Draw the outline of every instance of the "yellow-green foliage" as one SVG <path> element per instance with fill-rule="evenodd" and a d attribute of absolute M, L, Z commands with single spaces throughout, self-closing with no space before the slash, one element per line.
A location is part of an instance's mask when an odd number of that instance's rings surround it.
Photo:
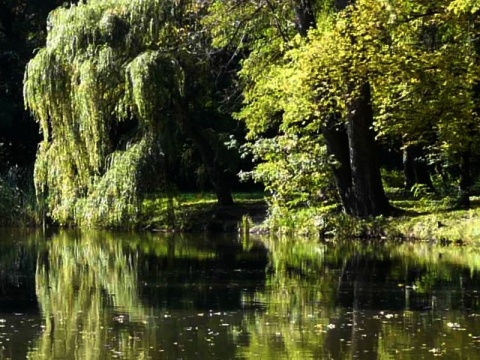
<path fill-rule="evenodd" d="M 171 277 L 171 268 L 159 267 L 153 278 L 143 276 L 151 273 L 151 264 L 141 259 L 157 259 L 159 264 L 164 260 L 171 264 L 177 264 L 187 259 L 197 263 L 218 257 L 214 246 L 197 237 L 167 236 L 156 234 L 133 235 L 129 233 L 115 233 L 92 231 L 73 232 L 61 231 L 50 237 L 48 241 L 41 237 L 28 237 L 33 248 L 21 254 L 21 259 L 36 265 L 35 278 L 37 300 L 43 323 L 42 329 L 28 348 L 28 359 L 86 359 L 90 360 L 113 359 L 119 356 L 129 359 L 139 359 L 158 358 L 159 354 L 171 359 L 178 348 L 174 342 L 179 340 L 179 333 L 175 328 L 182 329 L 193 324 L 197 324 L 200 330 L 192 332 L 194 339 L 194 351 L 201 354 L 199 358 L 207 358 L 212 344 L 206 340 L 208 331 L 218 325 L 218 320 L 205 315 L 200 322 L 184 317 L 186 311 L 194 314 L 195 309 L 194 300 L 170 307 L 145 294 L 145 289 L 157 290 L 155 285 L 169 287 L 184 283 L 184 278 Z M 196 299 L 198 288 L 190 295 L 191 284 L 185 284 L 184 295 Z M 205 279 L 201 278 L 197 286 L 202 287 Z M 174 316 L 167 320 L 166 311 Z M 229 333 L 225 331 L 226 340 L 230 341 Z M 19 257 L 17 248 L 12 255 Z M 179 272 L 178 276 L 185 275 Z"/>
<path fill-rule="evenodd" d="M 330 164 L 336 165 L 335 160 L 328 156 L 322 133 L 322 126 L 342 126 L 361 87 L 370 84 L 374 113 L 374 126 L 379 139 L 400 141 L 405 145 L 428 142 L 431 158 L 451 159 L 466 151 L 477 151 L 478 96 L 473 89 L 480 75 L 478 56 L 474 39 L 478 38 L 478 27 L 473 26 L 479 1 L 454 0 L 428 1 L 398 0 L 358 0 L 334 14 L 324 1 L 310 1 L 315 6 L 317 27 L 310 29 L 305 37 L 295 35 L 293 1 L 276 1 L 270 7 L 268 2 L 225 1 L 217 1 L 211 9 L 214 15 L 209 21 L 216 25 L 213 32 L 219 45 L 225 46 L 232 38 L 242 47 L 249 47 L 248 57 L 242 62 L 240 77 L 243 82 L 244 107 L 235 115 L 247 126 L 249 145 L 257 163 L 250 175 L 274 193 L 282 205 L 313 204 L 317 194 L 329 188 Z M 242 34 L 248 34 L 249 41 L 241 41 Z"/>
<path fill-rule="evenodd" d="M 35 184 L 39 198 L 45 198 L 51 216 L 61 223 L 81 223 L 87 225 L 113 226 L 123 224 L 126 219 L 133 223 L 137 214 L 138 189 L 143 167 L 149 161 L 162 153 L 158 139 L 163 130 L 161 125 L 169 115 L 165 110 L 171 98 L 182 94 L 183 80 L 182 69 L 169 50 L 178 48 L 188 23 L 179 21 L 182 15 L 190 11 L 196 11 L 197 4 L 188 2 L 180 4 L 176 1 L 136 0 L 92 0 L 56 10 L 50 14 L 47 43 L 29 63 L 26 71 L 24 89 L 26 104 L 40 124 L 43 140 L 39 147 L 35 170 Z M 122 122 L 131 122 L 135 132 L 114 141 L 109 133 Z"/>

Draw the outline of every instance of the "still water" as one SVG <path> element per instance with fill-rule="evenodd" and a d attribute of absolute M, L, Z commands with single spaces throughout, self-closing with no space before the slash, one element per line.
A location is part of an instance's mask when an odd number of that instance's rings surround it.
<path fill-rule="evenodd" d="M 259 238 L 241 239 L 237 234 L 228 236 L 139 234 L 96 232 L 62 232 L 47 234 L 1 230 L 0 238 L 0 359 L 332 359 L 480 359 L 480 249 L 454 246 L 444 247 L 428 244 L 374 243 L 351 241 L 328 243 L 300 240 Z"/>

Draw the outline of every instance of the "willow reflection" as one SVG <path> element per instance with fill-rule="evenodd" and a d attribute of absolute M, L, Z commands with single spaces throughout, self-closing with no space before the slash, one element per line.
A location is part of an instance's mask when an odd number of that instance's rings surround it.
<path fill-rule="evenodd" d="M 36 270 L 36 292 L 44 320 L 44 330 L 28 354 L 31 359 L 105 359 L 119 357 L 130 359 L 146 358 L 271 359 L 347 359 L 357 357 L 368 359 L 408 358 L 420 352 L 427 358 L 443 354 L 451 358 L 476 358 L 480 336 L 479 250 L 459 247 L 442 247 L 423 244 L 384 244 L 350 241 L 333 244 L 285 239 L 262 239 L 263 243 L 198 237 L 121 236 L 105 233 L 83 233 L 72 238 L 71 234 L 59 234 L 40 247 Z"/>
<path fill-rule="evenodd" d="M 181 237 L 142 235 L 117 235 L 106 233 L 91 232 L 78 234 L 62 233 L 50 239 L 38 256 L 36 274 L 36 292 L 40 308 L 45 321 L 44 330 L 30 350 L 29 359 L 106 359 L 120 357 L 125 359 L 193 357 L 215 359 L 235 358 L 235 345 L 231 329 L 241 323 L 240 296 L 242 289 L 251 287 L 243 272 L 239 271 L 240 263 L 246 268 L 262 268 L 260 274 L 265 270 L 265 261 L 253 251 L 242 254 L 241 244 L 235 245 L 231 255 L 232 249 L 204 241 L 200 238 L 192 239 Z"/>
<path fill-rule="evenodd" d="M 123 354 L 131 358 L 142 358 L 148 346 L 137 346 L 137 342 L 148 342 L 156 336 L 143 336 L 139 338 L 137 332 L 138 327 L 148 334 L 153 334 L 155 330 L 147 321 L 148 311 L 141 304 L 138 298 L 137 279 L 135 271 L 138 260 L 134 254 L 127 252 L 113 236 L 106 234 L 101 238 L 85 235 L 74 237 L 63 233 L 49 240 L 47 247 L 39 256 L 36 274 L 36 290 L 39 304 L 46 322 L 44 331 L 29 355 L 32 359 L 58 358 L 71 359 L 104 359 L 106 350 L 112 353 Z M 117 314 L 113 316 L 102 309 L 108 304 L 117 309 Z M 134 327 L 126 327 L 122 326 L 125 321 L 136 323 Z M 114 341 L 111 334 L 114 329 L 117 334 Z"/>

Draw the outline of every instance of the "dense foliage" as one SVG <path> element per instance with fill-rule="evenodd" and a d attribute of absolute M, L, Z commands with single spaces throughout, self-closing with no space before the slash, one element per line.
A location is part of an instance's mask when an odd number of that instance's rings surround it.
<path fill-rule="evenodd" d="M 395 213 L 383 189 L 392 185 L 383 166 L 404 173 L 403 184 L 416 195 L 432 193 L 457 197 L 458 205 L 467 207 L 478 177 L 479 144 L 480 74 L 480 5 L 477 1 L 343 0 L 180 1 L 168 0 L 101 1 L 93 0 L 59 7 L 48 16 L 46 45 L 37 49 L 26 70 L 24 85 L 25 103 L 40 125 L 42 137 L 35 163 L 35 185 L 41 210 L 59 223 L 110 226 L 136 225 L 143 198 L 152 192 L 171 198 L 176 189 L 197 188 L 194 179 L 208 179 L 220 205 L 232 205 L 230 174 L 240 172 L 241 178 L 257 181 L 272 194 L 271 213 L 309 208 L 316 214 L 340 204 L 345 213 L 361 218 Z M 41 45 L 41 37 L 32 36 L 55 2 L 38 4 L 34 0 L 18 3 L 1 1 L 1 8 L 16 16 L 0 18 L 0 125 L 13 124 L 27 117 L 19 109 L 18 81 L 21 67 L 6 75 L 16 56 L 26 60 L 33 46 Z M 2 174 L 11 173 L 19 155 L 2 150 Z M 35 126 L 29 126 L 22 135 L 23 143 L 36 144 Z M 19 143 L 6 131 L 1 144 Z M 400 160 L 378 156 L 381 151 L 387 150 Z M 237 167 L 252 157 L 255 167 Z M 24 9 L 32 21 L 27 24 L 21 15 Z"/>
<path fill-rule="evenodd" d="M 200 29 L 199 18 L 204 9 L 198 2 L 152 1 L 91 1 L 67 8 L 59 8 L 49 15 L 49 31 L 46 47 L 40 50 L 28 66 L 25 79 L 25 102 L 40 123 L 43 136 L 35 165 L 35 179 L 37 194 L 44 200 L 53 218 L 62 223 L 98 224 L 112 226 L 135 224 L 139 203 L 139 196 L 147 191 L 160 190 L 169 193 L 171 180 L 168 176 L 168 162 L 179 151 L 178 132 L 192 144 L 203 163 L 221 204 L 227 205 L 233 202 L 223 175 L 226 168 L 222 163 L 222 153 L 227 151 L 220 141 L 222 134 L 222 114 L 214 107 L 217 88 L 215 76 L 223 76 L 214 70 L 215 60 L 209 51 L 208 38 Z"/>
<path fill-rule="evenodd" d="M 260 162 L 251 175 L 274 191 L 282 205 L 296 205 L 300 202 L 324 201 L 329 188 L 327 163 L 332 163 L 344 206 L 349 213 L 349 193 L 341 194 L 341 169 L 355 171 L 355 166 L 360 166 L 359 173 L 367 172 L 369 162 L 375 161 L 371 156 L 358 163 L 352 154 L 358 145 L 368 147 L 368 143 L 357 138 L 368 135 L 354 129 L 352 124 L 361 120 L 353 117 L 362 110 L 355 102 L 366 98 L 372 106 L 373 121 L 364 125 L 375 128 L 377 141 L 407 149 L 415 145 L 423 150 L 423 160 L 440 168 L 454 164 L 460 179 L 460 187 L 468 199 L 469 188 L 472 184 L 471 160 L 478 159 L 478 43 L 478 17 L 475 6 L 470 7 L 460 2 L 375 1 L 359 0 L 355 4 L 333 14 L 325 15 L 332 8 L 310 2 L 310 8 L 318 10 L 315 21 L 307 35 L 294 37 L 293 11 L 282 26 L 276 20 L 286 18 L 273 9 L 264 16 L 269 18 L 262 29 L 270 28 L 268 45 L 263 35 L 254 43 L 240 73 L 245 82 L 245 107 L 236 115 L 247 123 L 251 148 Z M 235 8 L 242 17 L 252 4 L 244 6 L 235 1 L 217 3 L 223 13 L 232 14 Z M 356 197 L 362 197 L 362 187 L 355 187 L 355 181 L 374 181 L 353 174 L 353 186 L 347 191 L 353 191 Z M 372 215 L 376 210 L 359 213 L 352 209 L 351 214 Z M 268 8 L 270 2 L 258 2 L 257 11 L 262 7 Z M 219 31 L 221 41 L 225 41 L 225 33 Z M 337 134 L 324 130 L 334 127 Z M 334 2 L 338 9 L 342 7 L 341 2 Z M 382 208 L 380 213 L 387 213 L 389 208 Z M 216 23 L 221 30 L 226 24 Z M 258 24 L 258 17 L 249 21 Z"/>

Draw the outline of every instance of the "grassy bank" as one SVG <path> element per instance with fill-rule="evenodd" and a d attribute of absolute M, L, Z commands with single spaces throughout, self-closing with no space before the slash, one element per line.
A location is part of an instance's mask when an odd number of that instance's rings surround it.
<path fill-rule="evenodd" d="M 457 209 L 452 199 L 401 199 L 393 200 L 392 205 L 397 209 L 397 215 L 390 217 L 380 217 L 368 219 L 356 219 L 341 213 L 337 209 L 311 208 L 299 209 L 295 211 L 287 211 L 275 208 L 262 226 L 278 233 L 288 233 L 303 236 L 322 236 L 332 238 L 346 238 L 350 237 L 417 240 L 437 242 L 445 245 L 456 244 L 480 243 L 480 197 L 472 197 L 471 209 Z"/>
<path fill-rule="evenodd" d="M 169 199 L 164 197 L 152 196 L 144 200 L 140 211 L 139 222 L 139 228 L 154 231 L 178 231 L 182 232 L 199 231 L 229 232 L 236 231 L 245 217 L 256 223 L 262 223 L 265 218 L 267 210 L 267 205 L 263 193 L 234 193 L 233 196 L 235 202 L 235 206 L 225 207 L 221 207 L 217 205 L 216 197 L 210 193 L 179 193 Z"/>
<path fill-rule="evenodd" d="M 247 218 L 250 232 L 259 233 L 273 233 L 290 234 L 296 236 L 307 236 L 375 238 L 391 238 L 433 241 L 445 244 L 462 244 L 480 242 L 480 197 L 472 197 L 471 209 L 465 210 L 455 208 L 453 199 L 414 199 L 406 197 L 394 199 L 392 203 L 401 215 L 394 217 L 381 217 L 364 220 L 355 219 L 340 213 L 336 207 L 328 207 L 316 208 L 312 207 L 296 209 L 295 211 L 272 207 L 267 210 L 267 201 L 262 193 L 240 193 L 234 194 L 236 205 L 232 207 L 219 207 L 213 194 L 205 193 L 180 193 L 170 200 L 158 197 L 152 197 L 145 200 L 141 209 L 140 228 L 155 231 L 212 231 L 221 232 L 236 231 Z"/>
<path fill-rule="evenodd" d="M 437 241 L 446 244 L 453 244 L 480 243 L 480 197 L 473 197 L 471 201 L 471 209 L 456 209 L 450 202 L 443 200 L 403 201 L 397 201 L 396 206 L 403 209 L 407 210 L 406 215 L 391 220 L 390 227 L 403 236 L 403 237 L 433 241 Z"/>

